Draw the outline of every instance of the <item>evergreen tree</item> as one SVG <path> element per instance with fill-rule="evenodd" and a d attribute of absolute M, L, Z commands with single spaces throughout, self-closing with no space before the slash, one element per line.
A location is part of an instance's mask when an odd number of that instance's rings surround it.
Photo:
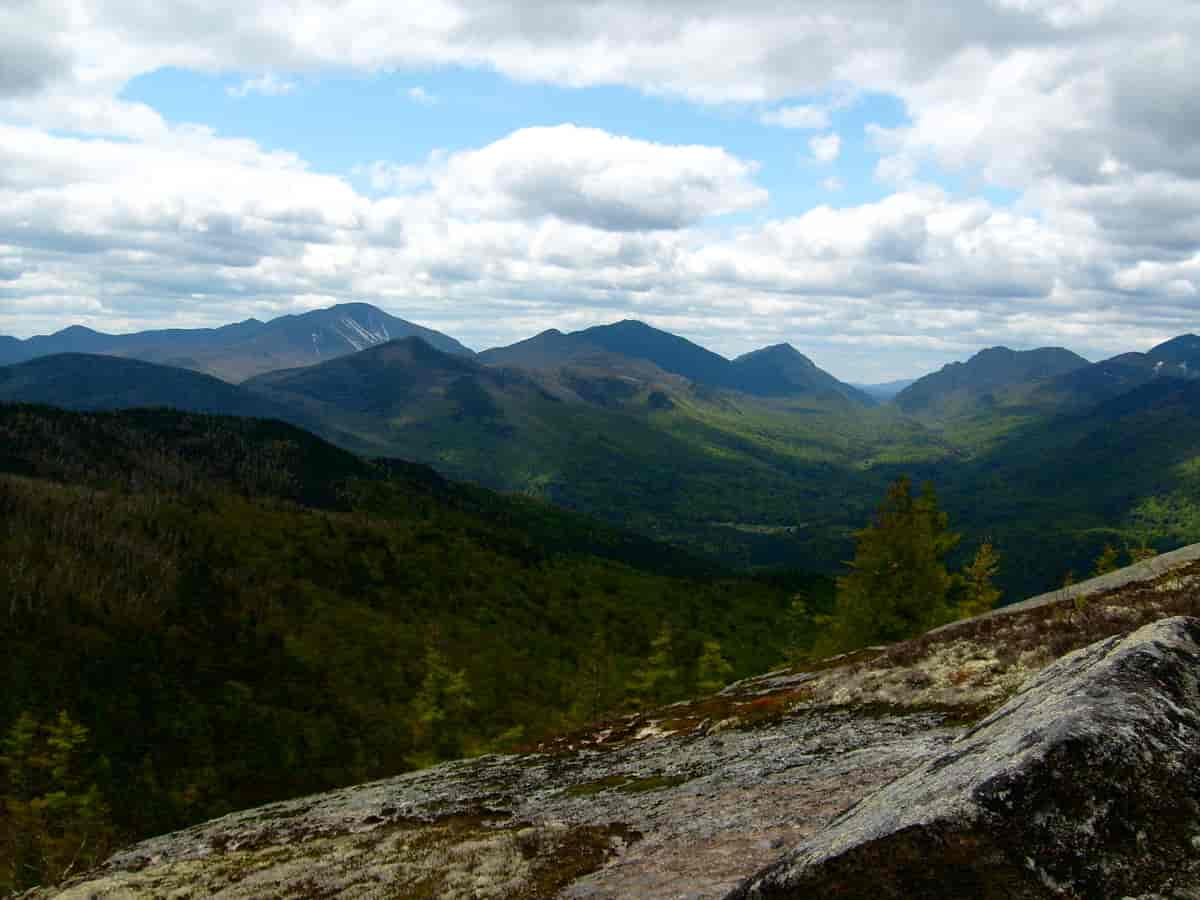
<path fill-rule="evenodd" d="M 427 646 L 425 661 L 425 677 L 412 705 L 414 725 L 414 739 L 417 749 L 409 761 L 415 765 L 428 765 L 440 760 L 456 758 L 464 754 L 468 714 L 473 705 L 465 671 L 453 669 L 432 639 Z"/>
<path fill-rule="evenodd" d="M 674 662 L 673 634 L 669 624 L 664 624 L 651 643 L 650 654 L 634 672 L 627 686 L 627 702 L 636 707 L 643 707 L 676 699 L 679 693 L 679 671 Z"/>
<path fill-rule="evenodd" d="M 42 723 L 27 713 L 18 717 L 0 744 L 0 858 L 6 866 L 0 870 L 0 890 L 9 891 L 61 880 L 74 871 L 92 866 L 108 853 L 115 838 L 107 807 L 95 784 L 87 784 L 84 759 L 89 742 L 89 731 L 61 711 L 57 718 Z"/>
<path fill-rule="evenodd" d="M 908 637 L 951 618 L 948 600 L 952 579 L 943 560 L 957 544 L 960 537 L 948 530 L 948 516 L 940 510 L 933 486 L 927 483 L 919 496 L 913 496 L 909 479 L 902 477 L 890 485 L 871 525 L 856 533 L 856 552 L 847 575 L 839 576 L 834 640 L 839 649 L 850 649 L 876 643 L 894 642 Z"/>
<path fill-rule="evenodd" d="M 713 640 L 704 642 L 700 656 L 697 663 L 697 679 L 696 686 L 699 692 L 704 695 L 715 693 L 728 684 L 733 672 L 733 667 L 722 655 L 720 642 Z"/>
<path fill-rule="evenodd" d="M 1002 593 L 994 584 L 994 579 L 999 569 L 1000 556 L 991 543 L 985 541 L 978 549 L 972 561 L 960 576 L 963 589 L 963 598 L 958 609 L 960 617 L 969 617 L 979 615 L 994 608 Z"/>

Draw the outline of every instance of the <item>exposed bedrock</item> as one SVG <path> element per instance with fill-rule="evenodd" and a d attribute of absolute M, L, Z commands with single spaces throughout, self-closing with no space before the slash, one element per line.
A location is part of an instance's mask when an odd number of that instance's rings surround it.
<path fill-rule="evenodd" d="M 1065 656 L 1028 681 L 1011 700 L 930 759 L 863 800 L 779 860 L 753 876 L 728 895 L 729 899 L 804 897 L 936 898 L 957 897 L 1004 898 L 1163 896 L 1200 897 L 1200 631 L 1199 619 L 1176 617 L 1148 625 L 1127 636 L 1107 639 Z"/>

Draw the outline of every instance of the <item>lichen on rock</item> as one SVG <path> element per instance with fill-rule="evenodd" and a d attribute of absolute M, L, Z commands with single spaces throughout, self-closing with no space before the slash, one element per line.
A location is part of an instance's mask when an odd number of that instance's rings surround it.
<path fill-rule="evenodd" d="M 1198 856 L 1192 840 L 1200 834 L 1200 619 L 1177 617 L 1146 626 L 1131 635 L 1106 639 L 1062 658 L 1031 679 L 1008 703 L 959 737 L 952 745 L 854 807 L 830 826 L 732 892 L 728 900 L 824 896 L 881 898 L 972 897 L 990 898 L 1115 897 L 1144 893 L 1176 894 L 1199 886 L 1185 883 Z"/>

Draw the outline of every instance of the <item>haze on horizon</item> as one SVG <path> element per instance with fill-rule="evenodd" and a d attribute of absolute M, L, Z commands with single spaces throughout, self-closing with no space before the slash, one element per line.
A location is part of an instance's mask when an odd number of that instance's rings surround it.
<path fill-rule="evenodd" d="M 635 317 L 729 356 L 787 341 L 841 379 L 863 383 L 920 375 L 988 346 L 1065 346 L 1094 360 L 1198 330 L 1200 270 L 1200 6 L 1183 0 L 1153 0 L 1136 8 L 1110 0 L 848 1 L 838 5 L 617 0 L 559 4 L 449 0 L 400 9 L 385 3 L 161 3 L 37 0 L 0 9 L 0 333 L 25 337 L 79 323 L 108 332 L 217 325 L 361 300 L 484 349 L 555 327 L 565 331 Z"/>

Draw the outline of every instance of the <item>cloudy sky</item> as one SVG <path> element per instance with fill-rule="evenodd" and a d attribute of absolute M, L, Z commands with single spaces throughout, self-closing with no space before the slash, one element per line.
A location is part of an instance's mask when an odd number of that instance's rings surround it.
<path fill-rule="evenodd" d="M 990 345 L 1066 345 L 1094 359 L 1200 329 L 1200 5 L 1191 0 L 791 0 L 511 0 L 423 0 L 419 3 L 213 0 L 0 0 L 0 332 L 24 337 L 80 322 L 105 331 L 216 324 L 363 300 L 484 349 L 552 327 L 566 329 L 638 317 L 731 355 L 786 340 L 845 380 L 874 381 L 917 374 Z"/>

